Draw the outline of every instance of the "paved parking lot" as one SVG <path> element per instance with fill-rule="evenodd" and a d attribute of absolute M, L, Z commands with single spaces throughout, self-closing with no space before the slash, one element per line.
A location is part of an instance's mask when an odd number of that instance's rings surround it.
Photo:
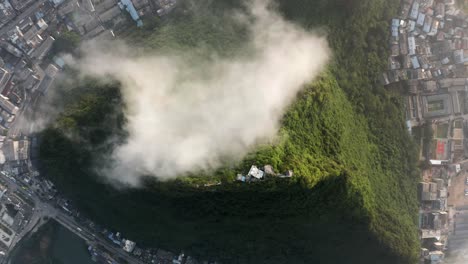
<path fill-rule="evenodd" d="M 465 189 L 468 189 L 468 185 L 466 185 L 466 178 L 468 174 L 465 169 L 463 172 L 462 172 L 456 176 L 455 175 L 452 179 L 451 185 L 449 189 L 448 206 L 459 207 L 464 206 L 468 206 L 468 196 L 465 196 Z"/>

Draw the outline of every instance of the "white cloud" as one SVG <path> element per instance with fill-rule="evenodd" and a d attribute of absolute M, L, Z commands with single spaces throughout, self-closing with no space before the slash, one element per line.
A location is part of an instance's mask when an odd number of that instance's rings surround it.
<path fill-rule="evenodd" d="M 277 132 L 280 120 L 286 108 L 304 84 L 312 80 L 323 68 L 328 60 L 330 52 L 325 38 L 309 32 L 287 21 L 275 12 L 267 8 L 267 2 L 258 0 L 251 5 L 251 14 L 254 18 L 249 26 L 252 34 L 249 45 L 255 50 L 248 56 L 240 56 L 236 58 L 210 58 L 197 65 L 193 65 L 193 60 L 183 56 L 149 54 L 141 55 L 131 54 L 128 48 L 109 49 L 107 45 L 88 45 L 86 57 L 74 63 L 84 74 L 96 77 L 110 77 L 121 82 L 123 98 L 126 108 L 125 114 L 128 121 L 125 128 L 129 134 L 128 140 L 123 144 L 115 147 L 108 167 L 105 171 L 106 176 L 123 183 L 138 184 L 141 175 L 152 175 L 160 179 L 172 178 L 199 169 L 212 169 L 220 166 L 220 161 L 223 157 L 240 158 L 260 140 L 271 139 Z"/>

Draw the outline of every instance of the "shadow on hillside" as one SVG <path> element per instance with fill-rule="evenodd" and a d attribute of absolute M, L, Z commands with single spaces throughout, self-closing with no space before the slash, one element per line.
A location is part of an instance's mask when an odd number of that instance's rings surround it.
<path fill-rule="evenodd" d="M 57 185 L 58 189 L 66 193 L 81 211 L 102 225 L 122 233 L 128 238 L 137 241 L 140 246 L 159 247 L 177 252 L 182 249 L 185 253 L 203 259 L 213 258 L 226 263 L 335 263 L 384 264 L 405 263 L 390 254 L 369 231 L 365 213 L 361 208 L 360 194 L 350 192 L 347 175 L 331 176 L 320 182 L 312 189 L 305 188 L 297 181 L 273 180 L 256 184 L 227 184 L 215 189 L 197 189 L 172 182 L 166 183 L 153 183 L 148 189 L 119 191 L 96 181 L 96 176 L 86 168 L 88 154 L 60 134 L 52 131 L 44 132 L 51 133 L 41 145 L 48 147 L 41 149 L 42 175 L 49 175 Z"/>

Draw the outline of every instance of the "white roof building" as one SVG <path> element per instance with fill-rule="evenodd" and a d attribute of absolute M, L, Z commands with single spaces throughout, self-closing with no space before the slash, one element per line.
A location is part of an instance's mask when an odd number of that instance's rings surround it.
<path fill-rule="evenodd" d="M 433 165 L 443 165 L 449 162 L 446 160 L 430 160 L 430 164 Z"/>
<path fill-rule="evenodd" d="M 421 238 L 437 238 L 435 239 L 439 240 L 441 235 L 441 230 L 434 230 L 426 229 L 422 229 L 420 230 L 421 234 Z"/>
<path fill-rule="evenodd" d="M 257 166 L 252 165 L 252 166 L 249 171 L 248 176 L 254 177 L 254 178 L 258 179 L 262 179 L 264 175 L 264 172 L 256 167 Z"/>
<path fill-rule="evenodd" d="M 136 243 L 132 241 L 128 240 L 125 240 L 125 243 L 123 248 L 126 252 L 131 253 L 134 249 L 136 245 Z"/>
<path fill-rule="evenodd" d="M 12 218 L 9 214 L 5 213 L 4 213 L 1 219 L 3 222 L 10 226 L 13 226 L 14 222 L 14 218 Z"/>
<path fill-rule="evenodd" d="M 2 95 L 0 95 L 0 107 L 6 111 L 10 114 L 15 115 L 19 109 L 19 108 L 14 105 L 14 104 L 10 102 L 8 98 Z"/>

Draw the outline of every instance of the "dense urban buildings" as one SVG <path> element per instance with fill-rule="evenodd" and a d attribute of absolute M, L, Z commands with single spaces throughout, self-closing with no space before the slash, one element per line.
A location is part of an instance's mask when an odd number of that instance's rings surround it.
<path fill-rule="evenodd" d="M 464 259 L 466 255 L 465 249 L 468 241 L 465 216 L 468 203 L 468 173 L 467 169 L 468 147 L 465 137 L 467 134 L 468 92 L 468 62 L 465 58 L 468 50 L 468 17 L 459 10 L 455 0 L 438 1 L 430 0 L 404 0 L 401 4 L 399 16 L 393 19 L 391 25 L 391 55 L 388 59 L 388 71 L 383 74 L 383 83 L 390 89 L 398 87 L 405 89 L 408 128 L 420 145 L 420 160 L 426 164 L 418 190 L 420 203 L 419 222 L 421 245 L 421 263 L 442 263 L 446 257 L 453 259 Z"/>
<path fill-rule="evenodd" d="M 65 65 L 60 53 L 53 46 L 62 35 L 72 31 L 78 33 L 82 40 L 97 38 L 115 38 L 114 30 L 127 24 L 127 12 L 138 26 L 143 26 L 142 17 L 149 15 L 157 15 L 162 16 L 170 12 L 176 5 L 176 0 L 84 0 L 43 0 L 39 1 L 1 0 L 0 5 L 0 163 L 2 167 L 0 178 L 0 263 L 7 263 L 10 252 L 18 242 L 30 232 L 36 230 L 44 221 L 45 217 L 51 217 L 82 238 L 89 244 L 89 250 L 93 259 L 100 263 L 150 263 L 197 263 L 194 259 L 183 254 L 175 254 L 159 249 L 149 249 L 138 247 L 137 243 L 125 238 L 119 232 L 115 234 L 102 227 L 97 226 L 89 220 L 80 216 L 69 201 L 57 194 L 54 184 L 40 176 L 34 164 L 34 160 L 37 156 L 37 138 L 30 134 L 30 127 L 19 124 L 25 113 L 33 111 L 41 97 L 46 95 Z"/>

